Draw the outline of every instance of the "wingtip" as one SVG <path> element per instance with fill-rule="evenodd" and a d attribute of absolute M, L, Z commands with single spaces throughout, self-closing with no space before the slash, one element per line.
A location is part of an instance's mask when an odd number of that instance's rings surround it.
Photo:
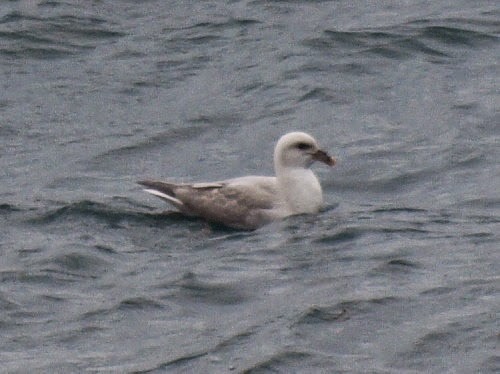
<path fill-rule="evenodd" d="M 155 189 L 147 188 L 142 190 L 145 192 L 151 194 L 169 202 L 175 205 L 180 207 L 180 206 L 184 205 L 181 200 L 157 190 Z"/>

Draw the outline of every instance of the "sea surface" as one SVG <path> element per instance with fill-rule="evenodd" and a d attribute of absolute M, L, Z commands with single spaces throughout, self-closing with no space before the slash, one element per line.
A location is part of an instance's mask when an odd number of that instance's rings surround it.
<path fill-rule="evenodd" d="M 500 373 L 500 6 L 496 0 L 378 1 L 263 1 L 178 1 L 2 0 L 0 4 L 0 373 Z M 162 201 L 143 192 L 135 182 L 144 178 L 183 181 L 210 181 L 250 174 L 273 175 L 272 154 L 276 139 L 292 129 L 309 132 L 340 162 L 332 169 L 319 165 L 313 166 L 323 186 L 326 207 L 319 215 L 297 216 L 251 231 L 232 230 L 164 211 L 170 208 Z"/>

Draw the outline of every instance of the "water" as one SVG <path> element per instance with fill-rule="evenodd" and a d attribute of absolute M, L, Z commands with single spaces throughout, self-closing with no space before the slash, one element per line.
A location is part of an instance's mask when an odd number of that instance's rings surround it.
<path fill-rule="evenodd" d="M 153 0 L 141 2 L 2 1 L 0 7 L 0 218 L 2 230 L 0 238 L 0 365 L 2 372 L 257 373 L 491 373 L 499 371 L 499 240 L 500 224 L 499 111 L 499 7 L 495 1 L 378 2 L 326 1 L 258 1 L 166 2 Z M 164 203 L 143 193 L 134 181 L 147 178 L 205 181 L 257 173 L 272 174 L 272 150 L 279 136 L 290 130 L 304 130 L 318 137 L 323 147 L 339 157 L 339 165 L 332 169 L 314 167 L 323 184 L 327 205 L 320 215 L 294 217 L 253 232 L 231 231 L 177 215 L 163 216 Z"/>

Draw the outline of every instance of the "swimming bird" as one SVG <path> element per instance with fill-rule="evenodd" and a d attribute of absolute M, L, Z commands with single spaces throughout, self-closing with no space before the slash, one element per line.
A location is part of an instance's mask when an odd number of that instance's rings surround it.
<path fill-rule="evenodd" d="M 217 182 L 199 183 L 184 183 L 180 184 L 160 181 L 145 180 L 136 182 L 145 187 L 144 191 L 154 195 L 170 203 L 185 215 L 202 218 L 207 221 L 238 229 L 253 230 L 266 224 L 292 215 L 317 213 L 321 209 L 323 202 L 322 188 L 316 176 L 310 168 L 315 161 L 319 161 L 333 167 L 337 161 L 326 152 L 320 149 L 316 140 L 309 134 L 302 132 L 291 132 L 282 136 L 277 143 L 274 150 L 274 164 L 275 176 L 245 176 Z"/>

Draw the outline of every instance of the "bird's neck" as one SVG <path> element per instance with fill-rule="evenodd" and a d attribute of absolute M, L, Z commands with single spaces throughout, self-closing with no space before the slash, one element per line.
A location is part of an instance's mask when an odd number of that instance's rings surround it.
<path fill-rule="evenodd" d="M 277 181 L 282 195 L 286 205 L 292 214 L 309 213 L 317 213 L 323 204 L 322 190 L 319 182 L 312 170 L 304 168 L 290 168 L 285 168 L 276 170 Z"/>

